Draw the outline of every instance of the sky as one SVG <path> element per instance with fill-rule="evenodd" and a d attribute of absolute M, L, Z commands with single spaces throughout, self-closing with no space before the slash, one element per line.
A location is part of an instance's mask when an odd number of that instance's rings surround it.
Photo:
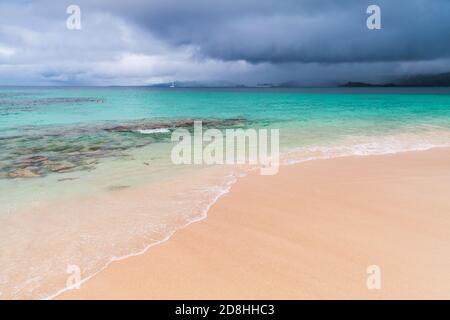
<path fill-rule="evenodd" d="M 307 86 L 340 84 L 349 81 L 385 82 L 398 77 L 450 71 L 450 0 L 195 0 L 33 0 L 0 0 L 0 85 L 144 85 L 175 81 L 194 81 L 205 82 L 228 81 L 238 84 L 279 83 L 292 81 Z M 381 10 L 381 30 L 369 30 L 365 22 L 370 15 L 366 12 L 369 5 L 378 5 Z M 66 25 L 69 5 L 77 5 L 81 12 L 81 30 L 71 30 Z"/>

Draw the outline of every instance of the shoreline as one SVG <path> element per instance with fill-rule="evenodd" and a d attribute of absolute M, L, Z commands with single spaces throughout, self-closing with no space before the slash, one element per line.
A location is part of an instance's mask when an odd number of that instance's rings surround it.
<path fill-rule="evenodd" d="M 233 174 L 233 181 L 228 181 L 226 189 L 223 190 L 212 199 L 210 204 L 205 208 L 200 216 L 177 228 L 162 239 L 147 245 L 142 249 L 125 255 L 124 256 L 114 257 L 99 270 L 80 280 L 80 282 L 69 288 L 63 288 L 43 299 L 46 300 L 58 299 L 58 297 L 66 293 L 83 284 L 108 268 L 111 264 L 145 254 L 153 247 L 164 243 L 169 240 L 178 232 L 188 227 L 192 224 L 204 221 L 208 218 L 209 210 L 225 195 L 230 192 L 235 184 L 239 182 L 240 179 L 245 177 L 253 172 L 259 172 L 259 167 L 255 167 L 252 169 L 244 169 L 238 174 Z M 293 160 L 283 161 L 279 166 L 287 166 L 300 165 L 304 162 L 329 160 L 342 158 L 346 158 L 374 156 L 378 156 L 426 151 L 436 149 L 450 149 L 448 146 L 428 146 L 421 149 L 403 150 L 392 152 L 368 154 L 344 154 L 336 156 L 326 157 L 308 158 L 301 160 Z M 289 152 L 284 155 L 289 155 Z"/>
<path fill-rule="evenodd" d="M 119 261 L 113 261 L 101 271 L 87 279 L 80 290 L 74 290 L 68 291 L 56 296 L 56 299 L 76 299 L 80 298 L 95 299 L 113 298 L 111 299 L 132 298 L 141 299 L 152 298 L 165 299 L 182 298 L 187 299 L 191 298 L 195 299 L 200 298 L 206 299 L 213 298 L 288 298 L 308 298 L 315 297 L 314 295 L 298 296 L 294 294 L 286 294 L 285 290 L 264 295 L 257 294 L 261 288 L 256 287 L 255 295 L 243 295 L 235 288 L 231 288 L 214 277 L 214 272 L 207 272 L 203 277 L 212 278 L 213 282 L 220 282 L 218 288 L 223 287 L 227 288 L 229 295 L 221 295 L 214 292 L 213 285 L 208 285 L 205 290 L 205 282 L 187 285 L 191 280 L 187 279 L 180 281 L 179 276 L 172 275 L 172 277 L 164 273 L 153 276 L 152 270 L 157 271 L 167 270 L 170 275 L 176 268 L 178 273 L 187 270 L 195 273 L 197 270 L 192 268 L 192 264 L 196 265 L 199 264 L 199 260 L 189 258 L 189 264 L 185 268 L 168 265 L 154 256 L 160 257 L 163 261 L 165 256 L 171 257 L 177 261 L 176 257 L 186 257 L 186 248 L 181 244 L 185 242 L 198 245 L 200 249 L 204 247 L 208 247 L 208 243 L 198 242 L 194 236 L 198 237 L 209 235 L 214 239 L 217 231 L 211 232 L 211 225 L 223 229 L 228 224 L 220 214 L 224 215 L 223 205 L 227 206 L 232 202 L 231 206 L 232 210 L 237 210 L 244 205 L 241 198 L 238 204 L 235 199 L 240 197 L 242 192 L 248 192 L 248 190 L 242 191 L 242 186 L 247 186 L 253 183 L 253 188 L 256 180 L 266 179 L 264 177 L 260 177 L 251 172 L 246 178 L 240 179 L 237 183 L 233 185 L 231 191 L 220 197 L 219 200 L 213 203 L 210 212 L 207 213 L 209 219 L 203 219 L 198 223 L 190 223 L 187 229 L 187 225 L 177 230 L 174 234 L 169 237 L 171 241 L 160 242 L 158 246 L 152 245 L 152 250 L 145 249 L 142 254 L 123 259 Z M 325 162 L 325 167 L 329 166 L 330 161 L 340 165 L 344 162 L 344 168 L 346 162 L 356 162 L 365 166 L 364 162 L 376 162 L 380 159 L 394 158 L 393 163 L 398 162 L 397 158 L 412 158 L 413 162 L 418 158 L 424 158 L 428 161 L 436 161 L 436 155 L 440 154 L 450 159 L 450 148 L 441 149 L 437 148 L 432 150 L 422 151 L 413 151 L 409 152 L 385 155 L 376 155 L 368 157 L 355 156 L 313 161 L 280 167 L 280 173 L 282 170 L 285 177 L 287 171 L 291 173 L 300 171 L 305 173 L 305 167 L 313 167 L 313 171 L 317 171 L 314 167 L 323 167 Z M 157 290 L 140 285 L 136 280 L 134 274 L 140 274 L 144 278 L 165 278 L 165 281 L 171 282 L 176 279 L 185 285 L 185 289 L 174 292 L 171 286 L 164 285 L 164 280 L 158 280 L 156 286 Z M 143 272 L 140 266 L 145 265 L 149 267 L 149 260 L 153 261 L 150 265 L 154 265 L 157 260 L 158 267 L 150 267 L 150 271 Z M 215 264 L 207 259 L 205 261 L 201 260 L 200 267 L 208 269 L 208 264 Z M 218 239 L 219 245 L 211 245 L 219 248 L 221 244 L 227 244 L 227 239 Z M 251 218 L 255 218 L 255 212 L 261 209 L 255 206 L 250 214 Z M 126 286 L 118 279 L 127 278 L 130 284 Z M 229 277 L 233 279 L 233 275 L 221 270 L 224 274 L 224 278 Z M 367 297 L 367 292 L 360 292 L 361 295 L 357 295 L 353 297 Z M 229 226 L 232 230 L 242 231 L 238 224 L 234 228 Z M 236 217 L 234 213 L 232 220 L 237 220 L 242 222 L 242 218 Z M 197 292 L 197 294 L 191 294 L 186 295 L 186 288 L 189 288 L 189 292 Z M 267 238 L 269 232 L 265 231 L 265 235 L 260 239 L 263 240 Z M 288 255 L 282 256 L 280 258 L 289 260 Z M 258 265 L 258 262 L 250 259 L 250 262 Z M 148 284 L 149 280 L 140 279 L 144 282 Z M 286 267 L 282 263 L 278 268 Z M 273 185 L 266 181 L 266 186 Z M 273 179 L 279 180 L 276 174 Z M 233 248 L 239 250 L 239 245 Z M 203 276 L 197 275 L 192 278 L 201 277 Z M 234 232 L 228 236 L 233 237 Z M 330 291 L 329 293 L 333 298 L 334 296 Z M 208 241 L 208 236 L 203 240 Z M 238 238 L 244 235 L 238 234 Z M 366 270 L 362 270 L 363 276 Z M 258 180 L 257 185 L 262 182 Z M 320 232 L 320 227 L 316 226 Z M 261 233 L 259 229 L 255 231 Z M 217 256 L 222 256 L 218 252 Z M 241 288 L 238 284 L 236 288 Z M 105 287 L 110 289 L 105 291 Z M 319 257 L 322 253 L 318 252 Z M 373 295 L 369 294 L 370 299 Z M 291 264 L 296 262 L 290 261 Z M 343 296 L 337 295 L 338 298 Z M 268 255 L 275 253 L 271 252 Z M 264 279 L 257 279 L 260 281 Z M 450 243 L 448 245 L 450 249 Z"/>
<path fill-rule="evenodd" d="M 123 261 L 130 258 L 140 256 L 147 253 L 152 247 L 162 244 L 170 240 L 177 232 L 186 228 L 193 224 L 200 222 L 208 218 L 208 213 L 211 207 L 215 205 L 218 200 L 224 195 L 230 192 L 232 187 L 237 181 L 238 181 L 236 177 L 235 181 L 228 183 L 228 189 L 223 190 L 212 199 L 210 204 L 207 206 L 199 217 L 189 221 L 175 230 L 166 235 L 163 239 L 153 242 L 149 244 L 139 251 L 130 253 L 123 256 L 117 257 L 113 257 L 106 265 L 96 272 L 90 275 L 83 279 L 78 283 L 68 288 L 64 288 L 49 296 L 42 300 L 49 300 L 58 299 L 58 297 L 72 290 L 76 287 L 80 286 L 99 274 L 104 271 L 112 264 L 118 262 Z"/>

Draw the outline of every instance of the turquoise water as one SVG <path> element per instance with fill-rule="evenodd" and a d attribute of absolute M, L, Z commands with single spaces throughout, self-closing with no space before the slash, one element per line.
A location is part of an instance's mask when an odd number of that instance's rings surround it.
<path fill-rule="evenodd" d="M 133 88 L 4 88 L 0 89 L 0 130 L 19 129 L 28 126 L 44 126 L 90 124 L 119 121 L 129 121 L 141 119 L 150 119 L 216 118 L 220 119 L 241 118 L 266 122 L 283 121 L 299 121 L 305 124 L 317 121 L 323 122 L 334 121 L 374 121 L 389 122 L 393 125 L 408 121 L 434 122 L 448 124 L 450 89 L 421 89 L 403 89 L 387 88 L 381 92 L 377 89 L 311 89 L 307 90 L 257 89 L 159 89 Z"/>
<path fill-rule="evenodd" d="M 181 226 L 205 217 L 208 208 L 222 193 L 226 192 L 240 172 L 234 168 L 210 168 L 173 165 L 170 160 L 171 132 L 177 128 L 192 129 L 192 120 L 202 120 L 207 128 L 279 128 L 283 164 L 348 155 L 365 155 L 417 150 L 450 145 L 450 88 L 378 89 L 203 89 L 93 88 L 2 87 L 0 91 L 0 247 L 0 298 L 49 297 L 64 288 L 66 265 L 76 263 L 83 271 L 83 278 L 87 278 L 115 259 L 140 251 L 167 238 Z M 137 193 L 146 195 L 145 202 L 140 198 L 129 201 Z"/>
<path fill-rule="evenodd" d="M 365 89 L 323 89 L 295 90 L 243 89 L 235 90 L 203 89 L 91 88 L 1 88 L 0 93 L 0 136 L 2 148 L 0 159 L 1 176 L 8 178 L 16 169 L 25 167 L 19 162 L 30 157 L 41 156 L 48 158 L 56 169 L 74 165 L 81 169 L 92 169 L 99 160 L 155 143 L 168 141 L 171 133 L 147 135 L 139 133 L 139 129 L 166 127 L 170 128 L 191 120 L 214 121 L 213 126 L 225 127 L 230 126 L 284 128 L 286 134 L 281 136 L 282 145 L 303 147 L 331 142 L 350 136 L 373 136 L 399 133 L 437 130 L 450 128 L 449 89 L 422 89 L 424 93 L 418 94 L 412 89 L 387 89 L 381 93 Z M 52 169 L 36 166 L 32 171 L 39 175 L 47 175 Z M 115 131 L 116 126 L 126 127 Z"/>

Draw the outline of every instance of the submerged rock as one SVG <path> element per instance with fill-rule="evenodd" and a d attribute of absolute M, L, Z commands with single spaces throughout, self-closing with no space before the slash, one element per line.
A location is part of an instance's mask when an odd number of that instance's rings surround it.
<path fill-rule="evenodd" d="M 98 160 L 96 159 L 86 159 L 82 161 L 83 165 L 93 165 L 98 163 Z"/>
<path fill-rule="evenodd" d="M 111 185 L 113 186 L 109 186 L 108 189 L 110 191 L 117 191 L 129 188 L 131 187 L 127 185 Z"/>
<path fill-rule="evenodd" d="M 48 160 L 48 158 L 44 156 L 41 156 L 37 155 L 39 156 L 35 156 L 29 157 L 18 161 L 22 164 L 39 164 L 44 162 Z"/>
<path fill-rule="evenodd" d="M 39 177 L 40 175 L 34 172 L 27 168 L 23 168 L 25 169 L 17 169 L 9 173 L 9 177 L 14 178 L 24 178 Z"/>
<path fill-rule="evenodd" d="M 59 182 L 68 181 L 79 179 L 78 177 L 70 177 L 68 178 L 64 178 L 56 180 Z"/>
<path fill-rule="evenodd" d="M 63 162 L 62 162 L 50 165 L 49 168 L 52 172 L 63 173 L 69 171 L 74 168 L 76 167 L 76 165 L 72 163 L 65 161 Z"/>
<path fill-rule="evenodd" d="M 190 131 L 193 129 L 194 119 L 160 120 L 141 119 L 124 123 L 113 123 L 107 122 L 93 125 L 53 126 L 44 127 L 31 125 L 21 128 L 22 134 L 12 136 L 0 137 L 1 144 L 5 146 L 0 154 L 0 178 L 34 177 L 52 174 L 86 170 L 94 170 L 99 162 L 106 158 L 124 159 L 135 160 L 129 151 L 159 142 L 170 142 L 170 132 L 177 128 L 185 128 Z M 240 127 L 247 125 L 247 120 L 239 118 L 231 118 L 229 119 L 201 119 L 204 127 L 226 128 L 235 126 Z M 47 102 L 77 102 L 82 100 L 73 100 L 61 98 Z M 152 161 L 162 157 L 152 157 L 143 164 L 150 167 Z M 164 134 L 151 135 L 141 133 L 166 133 Z M 99 102 L 101 98 L 93 100 Z"/>
<path fill-rule="evenodd" d="M 181 120 L 176 120 L 164 122 L 144 121 L 136 121 L 131 123 L 109 127 L 104 128 L 102 129 L 108 132 L 127 132 L 151 130 L 166 130 L 180 128 L 188 128 L 193 127 L 194 123 L 194 119 L 183 119 Z M 246 124 L 246 119 L 242 118 L 231 118 L 227 119 L 202 119 L 203 126 L 210 127 L 218 127 L 237 126 Z"/>

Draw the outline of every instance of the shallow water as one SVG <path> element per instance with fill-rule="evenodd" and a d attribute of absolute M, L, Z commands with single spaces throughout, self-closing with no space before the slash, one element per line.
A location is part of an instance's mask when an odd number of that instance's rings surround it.
<path fill-rule="evenodd" d="M 167 238 L 180 227 L 205 217 L 208 208 L 219 196 L 228 190 L 235 179 L 250 168 L 177 166 L 170 161 L 171 132 L 178 128 L 192 129 L 192 120 L 203 120 L 206 128 L 279 128 L 283 163 L 287 164 L 320 158 L 391 153 L 450 145 L 450 89 L 403 89 L 393 88 L 379 89 L 162 89 L 136 88 L 0 88 L 0 190 L 0 298 L 43 298 L 51 296 L 65 287 L 67 265 L 80 265 L 83 279 L 89 277 L 115 259 L 139 252 Z"/>

